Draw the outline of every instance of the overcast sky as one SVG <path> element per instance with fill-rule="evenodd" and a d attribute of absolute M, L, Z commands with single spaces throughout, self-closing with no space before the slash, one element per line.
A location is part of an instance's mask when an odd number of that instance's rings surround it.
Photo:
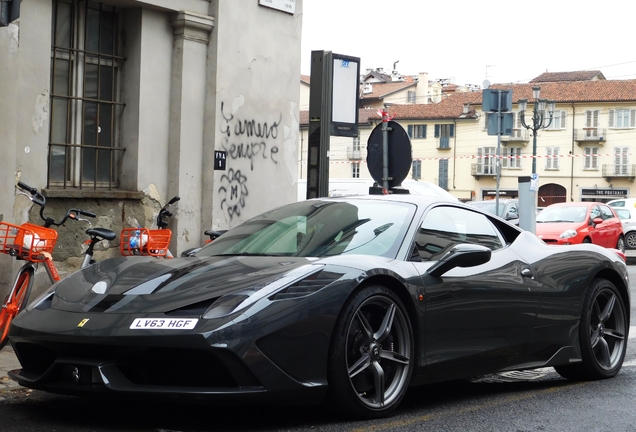
<path fill-rule="evenodd" d="M 390 72 L 397 60 L 397 71 L 404 75 L 413 75 L 427 71 L 430 79 L 452 78 L 456 84 L 482 84 L 486 77 L 491 83 L 526 82 L 545 71 L 559 72 L 598 69 L 609 79 L 636 79 L 636 51 L 634 47 L 636 23 L 635 0 L 535 0 L 520 2 L 505 0 L 460 1 L 392 0 L 303 0 L 301 73 L 309 75 L 311 50 L 322 50 L 361 58 L 361 70 L 381 67 Z"/>

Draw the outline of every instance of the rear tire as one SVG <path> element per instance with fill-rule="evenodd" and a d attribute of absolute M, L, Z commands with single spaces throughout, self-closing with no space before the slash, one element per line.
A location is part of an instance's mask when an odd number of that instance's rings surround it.
<path fill-rule="evenodd" d="M 33 269 L 29 268 L 25 269 L 23 268 L 18 275 L 10 293 L 6 298 L 0 310 L 0 350 L 8 343 L 8 335 L 11 323 L 14 317 L 27 305 L 33 283 L 34 274 Z"/>
<path fill-rule="evenodd" d="M 386 417 L 398 406 L 409 386 L 415 357 L 413 332 L 407 312 L 399 297 L 391 290 L 382 286 L 369 286 L 354 295 L 345 305 L 336 323 L 330 348 L 328 377 L 329 389 L 328 401 L 343 415 L 350 418 L 367 419 Z"/>
<path fill-rule="evenodd" d="M 625 239 L 626 247 L 629 249 L 636 249 L 636 231 L 633 231 L 626 234 Z"/>
<path fill-rule="evenodd" d="M 595 380 L 611 378 L 615 376 L 621 368 L 625 357 L 629 327 L 624 302 L 619 291 L 613 283 L 604 279 L 595 279 L 590 286 L 584 301 L 579 327 L 579 343 L 583 362 L 569 365 L 555 367 L 556 371 L 565 378 L 576 380 Z"/>

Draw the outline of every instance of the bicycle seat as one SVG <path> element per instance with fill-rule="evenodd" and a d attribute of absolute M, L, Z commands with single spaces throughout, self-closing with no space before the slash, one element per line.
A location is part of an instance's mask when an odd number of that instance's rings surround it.
<path fill-rule="evenodd" d="M 86 229 L 86 233 L 92 236 L 99 237 L 106 240 L 114 240 L 116 237 L 116 233 L 111 230 L 103 228 L 92 228 L 87 230 Z"/>

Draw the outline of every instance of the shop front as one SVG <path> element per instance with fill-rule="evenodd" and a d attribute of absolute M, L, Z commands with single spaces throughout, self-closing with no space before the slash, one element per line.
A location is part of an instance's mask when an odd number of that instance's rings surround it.
<path fill-rule="evenodd" d="M 594 202 L 607 202 L 616 199 L 629 197 L 629 190 L 626 188 L 581 188 L 581 201 Z"/>

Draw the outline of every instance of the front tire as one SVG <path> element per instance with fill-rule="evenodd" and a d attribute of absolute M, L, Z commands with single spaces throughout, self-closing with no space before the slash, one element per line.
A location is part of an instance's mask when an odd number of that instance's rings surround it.
<path fill-rule="evenodd" d="M 397 406 L 404 396 L 408 388 L 413 368 L 414 349 L 413 332 L 406 309 L 397 295 L 386 287 L 378 286 L 369 286 L 357 293 L 345 304 L 335 326 L 330 349 L 328 378 L 329 382 L 329 400 L 345 417 L 370 419 L 388 416 Z"/>
<path fill-rule="evenodd" d="M 556 371 L 565 378 L 579 380 L 594 380 L 612 378 L 618 373 L 622 366 L 625 357 L 629 327 L 627 313 L 622 296 L 614 284 L 606 279 L 595 279 L 588 290 L 584 303 L 579 326 L 579 340 L 582 362 L 570 365 L 555 367 Z"/>
<path fill-rule="evenodd" d="M 617 242 L 616 249 L 617 249 L 624 253 L 625 251 L 625 240 L 623 236 L 621 235 L 620 235 Z"/>

